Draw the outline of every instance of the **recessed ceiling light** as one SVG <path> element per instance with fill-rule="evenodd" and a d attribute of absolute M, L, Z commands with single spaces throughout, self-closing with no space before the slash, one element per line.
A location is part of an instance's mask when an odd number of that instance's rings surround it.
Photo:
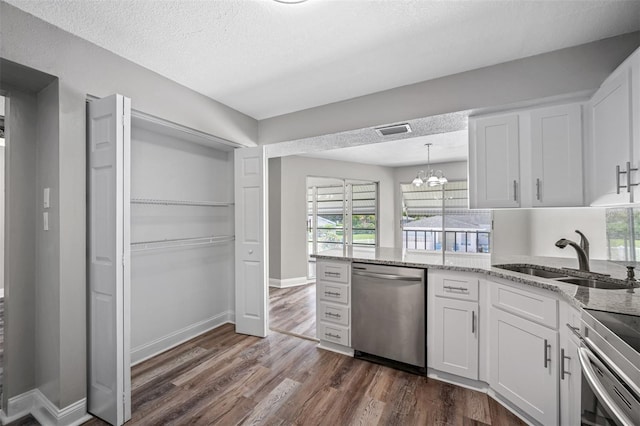
<path fill-rule="evenodd" d="M 279 3 L 290 4 L 296 4 L 305 2 L 308 0 L 273 0 Z"/>

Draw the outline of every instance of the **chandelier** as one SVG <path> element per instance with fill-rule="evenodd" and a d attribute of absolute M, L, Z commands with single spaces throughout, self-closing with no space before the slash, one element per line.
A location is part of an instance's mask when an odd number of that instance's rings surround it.
<path fill-rule="evenodd" d="M 427 146 L 428 153 L 427 172 L 420 170 L 417 174 L 416 178 L 412 182 L 413 186 L 420 187 L 426 183 L 429 187 L 437 186 L 446 184 L 448 181 L 444 174 L 441 170 L 435 170 L 431 169 L 430 164 L 430 147 L 433 143 L 426 143 L 425 146 Z"/>

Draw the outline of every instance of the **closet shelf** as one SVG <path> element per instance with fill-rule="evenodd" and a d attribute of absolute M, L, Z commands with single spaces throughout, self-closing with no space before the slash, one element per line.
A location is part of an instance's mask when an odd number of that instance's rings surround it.
<path fill-rule="evenodd" d="M 209 236 L 189 238 L 169 239 L 150 241 L 135 242 L 131 243 L 131 252 L 160 249 L 171 248 L 195 246 L 221 244 L 231 242 L 235 240 L 234 236 L 226 236 Z"/>
<path fill-rule="evenodd" d="M 161 205 L 184 206 L 191 206 L 214 207 L 222 207 L 233 206 L 235 203 L 223 202 L 197 201 L 177 200 L 148 199 L 144 198 L 133 198 L 129 201 L 133 204 L 152 205 Z"/>

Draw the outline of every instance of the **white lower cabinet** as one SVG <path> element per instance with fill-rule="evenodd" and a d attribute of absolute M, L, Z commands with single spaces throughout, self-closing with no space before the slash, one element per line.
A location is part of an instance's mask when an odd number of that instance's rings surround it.
<path fill-rule="evenodd" d="M 522 318 L 492 306 L 490 316 L 490 371 L 489 375 L 491 388 L 543 425 L 558 425 L 558 387 L 558 373 L 559 369 L 558 350 L 558 332 L 554 330 Z"/>
<path fill-rule="evenodd" d="M 430 364 L 432 368 L 474 380 L 478 380 L 478 306 L 477 302 L 436 297 L 432 308 L 437 319 L 431 330 L 433 334 L 433 343 L 429 354 L 431 358 Z"/>
<path fill-rule="evenodd" d="M 342 353 L 349 353 L 351 342 L 351 298 L 350 263 L 318 259 L 316 267 L 318 271 L 316 285 L 316 332 L 321 346 L 327 349 L 336 350 Z"/>

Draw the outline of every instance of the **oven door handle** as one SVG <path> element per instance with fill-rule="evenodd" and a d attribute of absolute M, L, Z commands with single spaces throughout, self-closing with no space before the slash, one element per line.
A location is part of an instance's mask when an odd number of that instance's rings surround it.
<path fill-rule="evenodd" d="M 620 409 L 606 391 L 603 385 L 598 380 L 591 364 L 592 362 L 602 369 L 607 369 L 601 362 L 589 349 L 584 346 L 578 347 L 578 356 L 584 376 L 593 391 L 598 399 L 605 407 L 610 414 L 614 416 L 617 422 L 625 426 L 633 426 L 633 424 L 629 418 Z"/>

